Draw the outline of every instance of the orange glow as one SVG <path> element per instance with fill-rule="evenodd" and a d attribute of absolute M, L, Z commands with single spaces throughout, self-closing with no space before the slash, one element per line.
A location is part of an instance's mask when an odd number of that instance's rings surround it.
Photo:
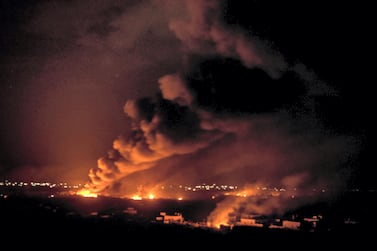
<path fill-rule="evenodd" d="M 277 197 L 275 196 L 280 196 L 280 192 L 278 191 L 273 191 L 271 192 L 271 196 Z"/>
<path fill-rule="evenodd" d="M 222 225 L 223 226 L 229 226 L 229 224 L 228 224 L 224 221 L 225 222 L 219 221 L 221 222 L 211 223 L 207 223 L 207 226 L 210 227 L 220 229 Z"/>
<path fill-rule="evenodd" d="M 184 200 L 182 199 L 184 198 L 181 197 L 177 198 L 179 201 Z"/>
<path fill-rule="evenodd" d="M 142 197 L 136 194 L 137 195 L 133 195 L 131 198 L 131 199 L 136 200 L 142 200 Z"/>
<path fill-rule="evenodd" d="M 241 197 L 247 197 L 247 196 L 246 192 L 242 193 L 237 193 L 236 196 Z"/>
<path fill-rule="evenodd" d="M 94 193 L 87 189 L 83 189 L 81 190 L 80 190 L 75 194 L 85 197 L 97 198 L 98 196 L 98 194 Z"/>
<path fill-rule="evenodd" d="M 229 220 L 229 215 L 233 210 L 232 206 L 231 208 L 225 207 L 227 208 L 217 208 L 217 210 L 216 210 L 214 215 L 213 212 L 212 212 L 207 221 L 207 225 L 210 227 L 215 228 L 221 228 L 221 226 L 229 226 L 228 222 Z"/>
<path fill-rule="evenodd" d="M 148 195 L 149 200 L 150 199 L 155 199 L 155 195 L 151 193 Z"/>

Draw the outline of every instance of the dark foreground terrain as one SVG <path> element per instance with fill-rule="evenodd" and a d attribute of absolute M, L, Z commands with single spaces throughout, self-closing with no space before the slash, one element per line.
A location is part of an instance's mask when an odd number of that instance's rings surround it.
<path fill-rule="evenodd" d="M 259 228 L 243 226 L 236 226 L 231 229 L 216 230 L 204 227 L 197 227 L 187 224 L 162 224 L 153 220 L 161 210 L 172 211 L 182 210 L 191 221 L 201 221 L 213 208 L 216 202 L 183 202 L 158 200 L 152 202 L 102 198 L 95 199 L 76 197 L 49 198 L 33 196 L 9 196 L 0 198 L 0 225 L 1 231 L 0 240 L 3 247 L 7 246 L 14 250 L 22 248 L 37 250 L 87 250 L 91 249 L 116 250 L 141 250 L 146 249 L 173 250 L 188 250 L 192 249 L 201 250 L 209 249 L 211 250 L 228 248 L 232 250 L 244 249 L 249 250 L 257 249 L 306 250 L 353 248 L 357 250 L 372 250 L 377 239 L 375 227 L 375 207 L 372 202 L 374 198 L 370 198 L 370 204 L 363 204 L 354 198 L 348 197 L 338 202 L 331 211 L 335 220 L 330 231 L 323 229 L 319 231 L 297 231 L 282 229 Z M 359 216 L 358 224 L 344 224 L 340 220 L 346 212 L 356 214 L 352 217 Z M 137 208 L 137 214 L 124 214 L 124 208 Z M 308 208 L 302 210 L 314 210 Z"/>

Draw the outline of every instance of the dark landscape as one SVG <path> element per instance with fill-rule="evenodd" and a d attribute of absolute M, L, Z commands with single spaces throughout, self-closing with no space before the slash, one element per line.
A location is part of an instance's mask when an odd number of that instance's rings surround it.
<path fill-rule="evenodd" d="M 13 248 L 24 247 L 36 247 L 47 250 L 59 246 L 81 248 L 113 248 L 117 247 L 123 251 L 123 245 L 128 248 L 132 245 L 143 248 L 152 246 L 169 250 L 175 250 L 180 247 L 195 248 L 219 248 L 226 244 L 231 248 L 251 247 L 278 248 L 296 250 L 337 247 L 352 247 L 362 250 L 372 243 L 374 229 L 377 223 L 375 216 L 377 208 L 371 201 L 375 200 L 377 195 L 376 191 L 347 191 L 330 201 L 316 203 L 288 212 L 280 217 L 290 217 L 294 215 L 300 219 L 312 215 L 322 215 L 322 219 L 315 228 L 302 224 L 299 230 L 279 229 L 236 225 L 232 227 L 211 228 L 202 223 L 218 203 L 214 200 L 197 200 L 179 201 L 170 199 L 138 200 L 105 197 L 91 198 L 86 198 L 79 196 L 56 196 L 52 198 L 36 194 L 30 195 L 19 193 L 15 193 L 0 197 L 0 217 L 1 227 L 4 231 L 2 235 L 3 244 L 10 244 Z M 178 223 L 163 223 L 155 220 L 161 211 L 168 214 L 181 213 L 184 217 L 184 222 Z M 135 209 L 133 213 L 128 210 Z"/>

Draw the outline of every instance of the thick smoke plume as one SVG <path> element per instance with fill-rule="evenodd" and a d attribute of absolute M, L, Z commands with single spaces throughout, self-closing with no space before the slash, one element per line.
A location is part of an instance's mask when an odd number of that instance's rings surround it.
<path fill-rule="evenodd" d="M 267 187 L 283 187 L 287 189 L 297 189 L 300 193 L 322 187 L 337 189 L 343 185 L 349 174 L 347 167 L 358 146 L 355 138 L 326 128 L 318 112 L 317 98 L 321 96 L 331 97 L 330 89 L 316 79 L 314 73 L 308 73 L 304 66 L 289 65 L 281 54 L 269 47 L 267 42 L 241 29 L 227 25 L 221 18 L 221 1 L 202 1 L 177 2 L 163 1 L 158 3 L 165 5 L 174 4 L 182 13 L 173 15 L 168 24 L 170 29 L 181 43 L 183 52 L 182 65 L 174 72 L 160 76 L 156 81 L 160 90 L 155 96 L 127 101 L 123 110 L 132 120 L 132 131 L 117 138 L 107 156 L 98 159 L 98 166 L 90 170 L 89 188 L 93 191 L 102 194 L 121 196 L 131 195 L 139 185 L 154 187 L 159 184 L 225 183 L 230 182 L 244 186 L 257 183 Z M 209 221 L 214 222 L 240 207 L 250 208 L 257 213 L 275 213 L 291 207 L 295 202 L 282 196 L 269 200 L 263 200 L 252 197 L 243 198 L 233 197 L 226 199 L 210 217 Z"/>

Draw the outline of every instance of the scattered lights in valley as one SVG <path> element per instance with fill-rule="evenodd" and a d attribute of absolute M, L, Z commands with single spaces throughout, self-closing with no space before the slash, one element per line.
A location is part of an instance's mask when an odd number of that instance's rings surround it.
<path fill-rule="evenodd" d="M 209 228 L 222 231 L 222 230 L 231 229 L 235 226 L 248 226 L 257 227 L 280 228 L 295 230 L 299 230 L 304 226 L 308 226 L 314 231 L 319 223 L 323 218 L 322 214 L 304 215 L 288 214 L 284 216 L 282 213 L 287 205 L 293 205 L 302 199 L 308 196 L 322 194 L 332 192 L 324 188 L 315 188 L 311 189 L 309 194 L 301 188 L 291 187 L 270 187 L 259 184 L 246 186 L 206 184 L 196 185 L 165 185 L 161 186 L 155 186 L 152 189 L 141 186 L 136 187 L 137 192 L 131 196 L 125 196 L 120 199 L 139 201 L 143 200 L 150 201 L 161 199 L 169 199 L 179 201 L 186 201 L 195 200 L 193 195 L 202 195 L 210 201 L 216 199 L 216 207 L 209 213 L 207 217 L 199 221 L 184 218 L 185 212 L 179 212 L 172 214 L 167 214 L 161 211 L 160 215 L 155 217 L 155 221 L 167 224 L 183 224 L 196 227 Z M 51 199 L 59 198 L 68 196 L 80 196 L 83 200 L 87 198 L 98 198 L 98 200 L 106 196 L 91 190 L 84 185 L 71 185 L 66 182 L 57 183 L 47 182 L 32 182 L 10 181 L 0 181 L 0 198 L 4 200 L 21 190 L 21 194 L 28 194 L 23 192 L 31 191 L 35 194 L 41 195 Z M 120 211 L 125 218 L 130 219 L 138 215 L 139 210 L 146 210 L 143 203 L 140 204 L 135 202 L 136 204 L 129 205 Z M 99 217 L 103 219 L 111 218 L 115 215 L 119 216 L 119 212 L 114 214 L 94 210 L 84 215 L 87 217 Z M 344 219 L 344 224 L 359 224 L 358 220 L 349 216 Z M 56 212 L 57 209 L 49 204 L 40 204 L 44 209 Z M 170 197 L 165 197 L 162 191 L 172 192 Z M 359 188 L 347 192 L 360 192 Z M 75 213 L 67 212 L 67 216 Z"/>
<path fill-rule="evenodd" d="M 53 188 L 72 189 L 78 189 L 82 187 L 82 185 L 80 184 L 75 184 L 75 185 L 67 183 L 68 182 L 62 182 L 58 183 L 50 182 L 30 181 L 32 182 L 17 181 L 13 181 L 5 180 L 4 181 L 0 181 L 0 186 L 11 187 L 40 187 Z"/>
<path fill-rule="evenodd" d="M 139 200 L 170 199 L 183 200 L 183 198 L 189 199 L 198 195 L 204 194 L 209 199 L 216 199 L 220 196 L 241 197 L 245 198 L 254 196 L 267 195 L 275 197 L 278 197 L 282 195 L 288 195 L 292 198 L 296 198 L 298 195 L 304 193 L 296 188 L 275 187 L 271 187 L 260 185 L 242 187 L 242 186 L 231 184 L 209 184 L 204 183 L 196 185 L 166 185 L 156 186 L 149 188 L 140 188 L 141 186 L 136 187 L 133 194 L 131 190 L 129 195 L 118 196 L 122 198 L 129 198 L 135 200 Z M 0 187 L 7 188 L 11 188 L 19 190 L 37 190 L 56 191 L 55 195 L 66 195 L 66 194 L 92 198 L 96 198 L 99 196 L 108 196 L 105 194 L 99 193 L 96 191 L 85 185 L 79 184 L 70 184 L 66 182 L 57 182 L 59 183 L 32 181 L 28 182 L 20 181 L 13 181 L 5 180 L 0 182 Z M 314 188 L 308 192 L 312 194 L 323 194 L 329 191 L 327 188 Z"/>

